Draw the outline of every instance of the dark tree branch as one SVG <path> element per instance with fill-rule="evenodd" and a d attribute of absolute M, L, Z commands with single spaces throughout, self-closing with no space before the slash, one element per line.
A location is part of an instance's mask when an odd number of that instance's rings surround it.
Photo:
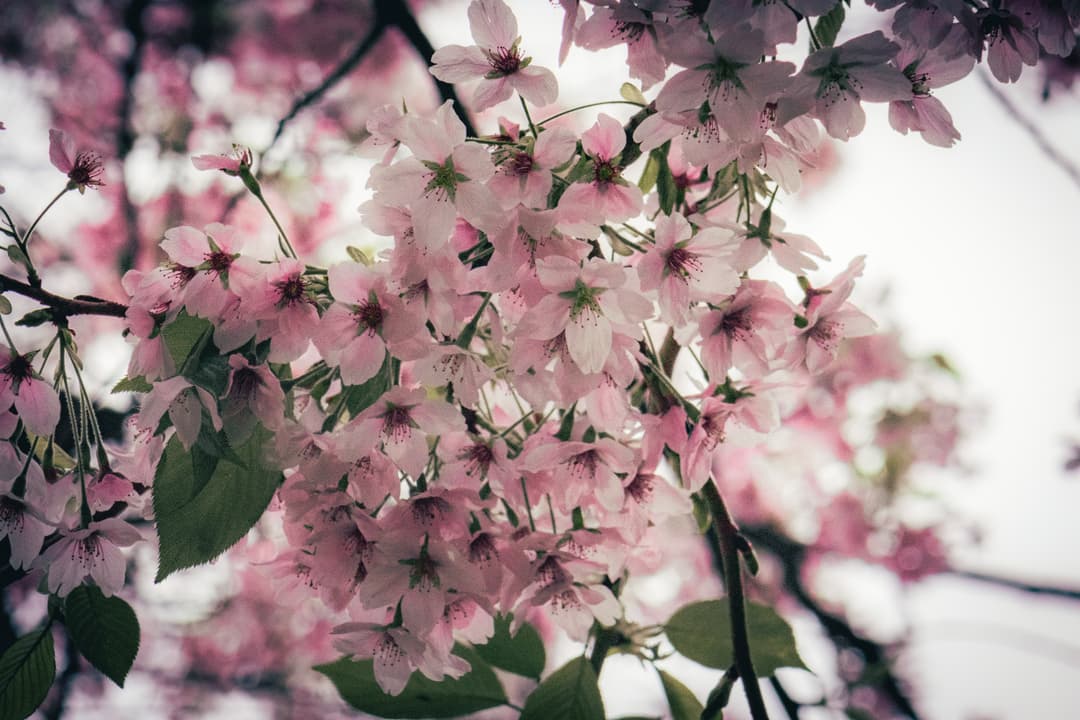
<path fill-rule="evenodd" d="M 771 676 L 769 681 L 774 691 L 784 708 L 790 720 L 799 720 L 799 713 L 800 705 L 792 699 L 778 678 Z"/>
<path fill-rule="evenodd" d="M 123 27 L 130 34 L 132 41 L 131 50 L 121 66 L 121 76 L 123 84 L 116 143 L 118 159 L 122 165 L 134 145 L 135 135 L 133 124 L 134 98 L 134 84 L 141 68 L 143 52 L 148 37 L 143 19 L 151 0 L 131 0 L 123 12 Z M 122 187 L 121 198 L 127 232 L 124 245 L 117 260 L 121 273 L 134 267 L 139 248 L 139 238 L 137 210 L 131 198 L 122 172 Z"/>
<path fill-rule="evenodd" d="M 1073 600 L 1080 600 L 1080 589 L 1038 584 L 974 571 L 951 569 L 946 573 L 955 576 L 1033 594 L 1045 595 Z"/>
<path fill-rule="evenodd" d="M 374 5 L 375 15 L 372 27 L 360 42 L 326 77 L 319 85 L 299 98 L 279 122 L 270 144 L 263 152 L 267 151 L 277 142 L 290 122 L 303 110 L 317 103 L 334 87 L 354 70 L 378 43 L 387 29 L 396 27 L 428 65 L 435 51 L 430 41 L 419 26 L 412 12 L 404 0 L 378 0 Z M 452 85 L 433 78 L 442 100 L 452 100 L 469 136 L 476 136 L 476 130 Z"/>
<path fill-rule="evenodd" d="M 349 55 L 335 68 L 326 77 L 319 85 L 296 100 L 288 112 L 279 121 L 275 132 L 267 151 L 279 140 L 287 125 L 304 109 L 318 102 L 323 96 L 352 71 L 377 44 L 387 26 L 382 17 L 382 13 L 377 11 L 376 19 L 368 33 Z"/>
<path fill-rule="evenodd" d="M 720 557 L 728 597 L 735 668 L 742 680 L 753 720 L 769 720 L 760 685 L 752 660 L 742 581 L 741 563 L 737 540 L 739 533 L 714 482 L 710 479 L 701 490 L 708 503 L 718 539 L 716 550 Z"/>
<path fill-rule="evenodd" d="M 858 634 L 841 618 L 826 611 L 809 592 L 802 581 L 801 571 L 807 552 L 806 546 L 792 540 L 771 527 L 764 525 L 742 527 L 742 534 L 757 546 L 771 551 L 783 565 L 785 587 L 819 622 L 836 644 L 840 647 L 850 647 L 861 653 L 867 664 L 881 669 L 877 685 L 897 710 L 913 720 L 918 720 L 919 716 L 900 681 L 892 672 L 885 648 L 881 645 Z"/>
<path fill-rule="evenodd" d="M 110 301 L 82 296 L 74 298 L 62 297 L 5 275 L 0 274 L 0 292 L 12 292 L 33 299 L 52 310 L 55 320 L 77 315 L 94 315 L 118 317 L 124 317 L 127 309 L 126 305 Z"/>
<path fill-rule="evenodd" d="M 430 41 L 419 26 L 413 14 L 404 0 L 379 0 L 378 4 L 380 14 L 386 13 L 388 23 L 394 26 L 403 34 L 427 65 L 431 65 L 431 59 L 435 51 Z M 452 100 L 464 125 L 468 136 L 477 136 L 477 132 L 452 85 L 433 78 L 442 100 Z"/>

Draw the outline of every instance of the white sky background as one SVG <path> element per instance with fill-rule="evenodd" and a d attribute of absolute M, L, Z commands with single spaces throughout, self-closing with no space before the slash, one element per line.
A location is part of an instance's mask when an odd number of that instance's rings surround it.
<path fill-rule="evenodd" d="M 968 397 L 987 412 L 965 445 L 965 457 L 974 472 L 945 489 L 957 508 L 983 530 L 982 546 L 954 549 L 958 566 L 1054 584 L 1080 586 L 1080 530 L 1074 517 L 1080 505 L 1080 477 L 1066 478 L 1061 469 L 1071 436 L 1080 439 L 1080 324 L 1074 277 L 1080 270 L 1080 189 L 1053 166 L 973 75 L 956 85 L 936 92 L 951 110 L 964 140 L 951 150 L 936 149 L 915 136 L 900 136 L 889 128 L 884 106 L 870 106 L 866 132 L 847 144 L 837 143 L 841 165 L 828 184 L 805 198 L 777 199 L 790 230 L 812 236 L 834 260 L 816 280 L 831 278 L 855 255 L 867 254 L 867 270 L 856 297 L 875 298 L 888 289 L 888 309 L 914 354 L 944 352 L 961 372 Z M 918 705 L 930 719 L 1023 718 L 1069 719 L 1080 715 L 1080 604 L 1068 604 L 945 577 L 920 584 L 898 601 L 892 587 L 845 586 L 855 617 L 896 616 L 911 624 L 915 634 L 902 669 L 918 688 Z M 540 0 L 509 0 L 518 17 L 525 51 L 559 76 L 561 106 L 616 98 L 625 74 L 621 49 L 594 54 L 575 48 L 563 69 L 556 68 L 560 12 Z M 61 183 L 47 163 L 47 117 L 21 99 L 20 85 L 7 73 L 0 75 L 0 117 L 10 128 L 0 136 L 3 175 L 9 185 L 5 203 L 22 209 L 42 206 Z M 1025 83 L 1003 89 L 1073 163 L 1080 163 L 1079 92 L 1048 106 L 1036 104 L 1035 73 L 1025 68 Z M 655 676 L 637 676 L 634 662 L 613 658 L 602 677 L 609 716 L 663 711 Z M 426 10 L 419 20 L 437 47 L 446 43 L 472 44 L 461 2 Z M 684 679 L 703 699 L 717 677 L 687 666 Z M 363 193 L 361 178 L 342 210 L 351 215 Z M 33 180 L 15 188 L 13 161 Z M 502 114 L 520 120 L 516 104 L 506 104 Z M 482 121 L 481 132 L 491 132 L 495 112 Z M 623 118 L 629 111 L 616 105 L 606 111 Z"/>

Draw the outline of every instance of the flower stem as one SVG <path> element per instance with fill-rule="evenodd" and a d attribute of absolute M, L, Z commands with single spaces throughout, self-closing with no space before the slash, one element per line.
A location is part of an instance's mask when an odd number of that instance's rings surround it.
<path fill-rule="evenodd" d="M 31 224 L 27 231 L 23 236 L 23 240 L 20 244 L 25 253 L 25 251 L 31 237 L 37 226 L 45 215 L 61 197 L 71 189 L 67 184 L 45 207 Z"/>
<path fill-rule="evenodd" d="M 533 121 L 524 98 L 519 95 L 519 99 L 525 115 L 528 124 L 534 138 L 538 138 L 538 133 L 537 128 Z"/>
<path fill-rule="evenodd" d="M 558 118 L 577 111 L 594 107 L 612 104 L 629 104 L 638 107 L 647 107 L 639 103 L 625 100 L 613 100 L 609 101 L 601 101 L 578 106 L 567 110 L 562 111 L 540 121 L 538 125 L 542 127 L 549 122 Z"/>
<path fill-rule="evenodd" d="M 288 257 L 295 258 L 299 257 L 290 242 L 287 235 L 282 226 L 260 191 L 256 196 L 267 212 L 274 224 L 279 234 L 279 246 L 284 254 Z"/>

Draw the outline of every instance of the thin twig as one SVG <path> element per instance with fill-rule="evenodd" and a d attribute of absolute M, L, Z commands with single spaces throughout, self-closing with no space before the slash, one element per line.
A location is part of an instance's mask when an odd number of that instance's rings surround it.
<path fill-rule="evenodd" d="M 355 69 L 377 44 L 387 29 L 393 27 L 400 31 L 426 64 L 430 64 L 431 58 L 435 51 L 430 41 L 419 26 L 408 5 L 402 0 L 381 0 L 374 4 L 375 16 L 371 29 L 355 48 L 329 73 L 319 85 L 298 99 L 278 123 L 274 136 L 264 154 L 277 142 L 290 122 L 304 109 L 317 103 L 335 86 Z M 452 100 L 469 136 L 477 136 L 477 132 L 451 84 L 434 79 L 438 91 L 443 100 Z"/>
<path fill-rule="evenodd" d="M 1080 589 L 1040 584 L 973 571 L 952 569 L 945 572 L 951 575 L 967 579 L 995 585 L 1028 593 L 1045 595 L 1073 600 L 1080 600 Z"/>
<path fill-rule="evenodd" d="M 377 2 L 375 21 L 367 34 L 361 41 L 326 77 L 319 85 L 296 100 L 291 108 L 279 121 L 274 135 L 269 145 L 264 152 L 268 151 L 279 140 L 288 124 L 304 109 L 316 103 L 339 82 L 357 67 L 357 66 L 375 46 L 381 38 L 387 26 Z"/>
<path fill-rule="evenodd" d="M 1070 179 L 1076 185 L 1080 188 L 1080 168 L 1060 152 L 1049 140 L 1040 128 L 1027 118 L 998 86 L 989 74 L 984 68 L 978 68 L 977 73 L 980 80 L 994 98 L 1014 121 L 1028 134 L 1039 149 L 1051 163 L 1058 166 Z"/>

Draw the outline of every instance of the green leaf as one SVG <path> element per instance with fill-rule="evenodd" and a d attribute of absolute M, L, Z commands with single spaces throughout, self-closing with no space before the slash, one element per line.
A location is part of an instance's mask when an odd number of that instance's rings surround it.
<path fill-rule="evenodd" d="M 510 635 L 511 616 L 501 616 L 495 620 L 495 634 L 486 644 L 474 647 L 477 653 L 491 665 L 510 672 L 539 680 L 546 662 L 546 657 L 543 642 L 535 629 L 528 623 L 523 623 L 514 636 Z"/>
<path fill-rule="evenodd" d="M 143 376 L 125 377 L 115 385 L 111 391 L 112 394 L 127 392 L 145 393 L 150 392 L 153 388 L 152 384 L 150 383 Z"/>
<path fill-rule="evenodd" d="M 210 329 L 211 325 L 207 320 L 188 315 L 185 309 L 181 311 L 173 321 L 162 328 L 161 333 L 167 348 L 175 364 L 179 368 L 183 366 L 184 362 L 198 343 Z"/>
<path fill-rule="evenodd" d="M 620 95 L 627 101 L 644 106 L 649 104 L 639 88 L 629 82 L 624 82 L 620 88 Z"/>
<path fill-rule="evenodd" d="M 674 677 L 663 670 L 658 670 L 672 715 L 672 720 L 699 720 L 703 711 L 703 707 L 691 690 Z"/>
<path fill-rule="evenodd" d="M 375 403 L 384 393 L 390 389 L 390 374 L 388 366 L 391 356 L 387 353 L 384 357 L 383 364 L 375 375 L 361 385 L 347 387 L 345 391 L 348 395 L 346 405 L 350 415 L 354 417 Z"/>
<path fill-rule="evenodd" d="M 222 356 L 212 342 L 207 342 L 197 363 L 184 374 L 195 385 L 203 388 L 210 392 L 214 397 L 221 397 L 224 393 L 227 386 L 231 370 L 227 356 Z"/>
<path fill-rule="evenodd" d="M 30 267 L 30 263 L 25 253 L 16 245 L 9 245 L 6 250 L 10 260 L 14 263 L 26 267 Z"/>
<path fill-rule="evenodd" d="M 366 253 L 361 249 L 355 246 L 350 245 L 346 247 L 346 251 L 351 260 L 366 266 L 371 266 L 372 262 Z"/>
<path fill-rule="evenodd" d="M 690 604 L 677 611 L 666 624 L 667 636 L 677 651 L 686 657 L 708 667 L 727 670 L 734 662 L 734 651 L 730 627 L 728 599 L 721 599 Z M 746 611 L 750 649 L 755 669 L 760 677 L 771 676 L 778 667 L 806 667 L 797 651 L 792 630 L 786 621 L 768 607 L 747 602 Z"/>
<path fill-rule="evenodd" d="M 0 314 L 6 315 L 11 314 L 12 310 L 12 306 L 10 302 L 6 296 L 0 294 Z"/>
<path fill-rule="evenodd" d="M 159 566 L 156 578 L 157 583 L 176 570 L 209 562 L 233 545 L 258 521 L 279 484 L 281 472 L 264 465 L 264 445 L 273 438 L 272 433 L 257 424 L 249 440 L 233 450 L 243 466 L 222 457 L 213 463 L 211 454 L 200 448 L 191 453 L 185 450 L 176 435 L 171 439 L 158 466 L 153 489 L 153 499 L 159 543 Z"/>
<path fill-rule="evenodd" d="M 47 308 L 41 308 L 29 312 L 14 323 L 18 326 L 27 327 L 36 327 L 49 322 L 53 322 L 53 313 L 51 309 Z"/>
<path fill-rule="evenodd" d="M 873 715 L 869 711 L 859 708 L 847 708 L 845 711 L 845 715 L 851 720 L 875 720 Z"/>
<path fill-rule="evenodd" d="M 15 641 L 0 658 L 0 720 L 22 720 L 31 714 L 44 700 L 55 677 L 55 658 L 50 623 L 46 623 L 43 627 Z"/>
<path fill-rule="evenodd" d="M 418 672 L 413 673 L 402 693 L 396 696 L 386 695 L 375 681 L 372 659 L 356 661 L 345 658 L 313 668 L 332 681 L 343 699 L 357 710 L 382 718 L 445 718 L 459 716 L 502 705 L 507 701 L 504 689 L 492 669 L 471 649 L 456 645 L 454 652 L 470 662 L 472 669 L 460 678 L 437 681 L 430 680 Z"/>
<path fill-rule="evenodd" d="M 674 177 L 668 164 L 666 151 L 656 156 L 660 159 L 659 171 L 657 179 L 657 189 L 660 208 L 666 215 L 670 215 L 673 211 L 677 202 L 678 189 L 675 183 Z"/>
<path fill-rule="evenodd" d="M 638 186 L 642 193 L 648 193 L 656 184 L 660 170 L 660 162 L 655 151 L 650 153 L 646 161 L 646 165 L 638 182 Z"/>
<path fill-rule="evenodd" d="M 527 699 L 520 720 L 550 720 L 556 718 L 560 720 L 604 720 L 605 716 L 602 700 L 597 683 L 597 677 L 589 661 L 582 656 L 572 660 L 556 671 L 540 684 Z"/>
<path fill-rule="evenodd" d="M 105 597 L 98 587 L 84 585 L 76 588 L 67 596 L 64 607 L 64 618 L 69 633 L 80 653 L 95 667 L 121 687 L 135 659 L 140 643 L 140 628 L 135 613 L 128 603 L 118 597 Z"/>
<path fill-rule="evenodd" d="M 832 9 L 824 15 L 820 16 L 814 26 L 814 34 L 823 49 L 833 46 L 843 24 L 846 15 L 844 5 L 842 1 L 838 1 Z"/>

